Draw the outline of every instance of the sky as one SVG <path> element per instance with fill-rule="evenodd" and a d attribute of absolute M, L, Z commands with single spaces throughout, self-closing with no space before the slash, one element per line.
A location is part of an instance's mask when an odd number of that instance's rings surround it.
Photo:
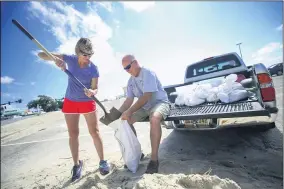
<path fill-rule="evenodd" d="M 100 75 L 99 82 L 99 92 L 97 97 L 101 100 L 123 94 L 123 89 L 130 75 L 122 69 L 121 57 L 126 54 L 133 54 L 141 65 L 154 71 L 164 86 L 181 83 L 184 79 L 185 70 L 188 65 L 208 57 L 233 52 L 239 53 L 238 42 L 242 42 L 241 49 L 244 61 L 248 65 L 256 63 L 263 63 L 267 66 L 283 61 L 283 40 L 282 35 L 283 29 L 282 10 L 283 2 L 163 2 L 80 2 L 33 2 L 1 2 L 1 103 L 12 101 L 22 98 L 24 102 L 17 107 L 25 107 L 28 102 L 34 99 L 39 95 L 46 95 L 56 98 L 64 97 L 67 85 L 67 75 L 55 66 L 53 62 L 40 60 L 36 55 L 39 51 L 38 47 L 21 32 L 10 20 L 15 19 L 19 22 L 43 45 L 50 51 L 68 54 L 75 54 L 75 45 L 80 37 L 87 37 L 91 39 L 95 48 L 95 53 L 91 59 L 98 67 Z"/>

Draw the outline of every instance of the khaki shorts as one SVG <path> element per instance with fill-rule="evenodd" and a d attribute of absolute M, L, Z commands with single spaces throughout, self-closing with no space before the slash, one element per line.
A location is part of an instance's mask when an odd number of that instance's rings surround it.
<path fill-rule="evenodd" d="M 152 108 L 148 110 L 146 110 L 142 108 L 134 113 L 132 116 L 132 120 L 136 122 L 140 122 L 145 120 L 149 117 L 150 118 L 153 113 L 156 112 L 160 113 L 161 114 L 163 118 L 162 120 L 165 120 L 169 114 L 170 112 L 170 108 L 169 104 L 165 103 L 158 103 Z"/>

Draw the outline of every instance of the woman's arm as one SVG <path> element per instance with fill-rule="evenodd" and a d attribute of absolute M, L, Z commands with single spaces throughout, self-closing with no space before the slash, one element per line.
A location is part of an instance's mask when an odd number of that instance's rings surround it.
<path fill-rule="evenodd" d="M 63 54 L 50 53 L 54 56 L 55 56 L 56 60 L 55 59 L 55 64 L 63 70 L 67 69 L 66 68 L 66 66 L 63 59 Z M 41 52 L 39 53 L 38 54 L 38 55 L 41 59 L 46 60 L 53 61 L 45 52 Z"/>
<path fill-rule="evenodd" d="M 91 89 L 94 90 L 98 89 L 98 78 L 92 78 L 91 85 Z"/>
<path fill-rule="evenodd" d="M 85 95 L 89 97 L 96 95 L 98 91 L 98 78 L 92 78 L 91 84 L 91 88 L 87 90 L 87 89 L 84 88 Z"/>
<path fill-rule="evenodd" d="M 40 52 L 39 54 L 38 52 L 38 56 L 42 59 L 44 60 L 48 60 L 52 61 L 52 59 L 44 52 Z M 62 54 L 52 53 L 51 52 L 52 55 L 62 60 L 63 60 L 63 55 Z"/>

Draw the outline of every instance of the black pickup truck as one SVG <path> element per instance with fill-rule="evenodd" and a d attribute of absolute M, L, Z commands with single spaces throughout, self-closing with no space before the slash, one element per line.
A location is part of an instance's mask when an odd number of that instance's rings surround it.
<path fill-rule="evenodd" d="M 184 83 L 164 87 L 171 102 L 171 107 L 170 114 L 165 121 L 168 128 L 172 128 L 178 130 L 212 130 L 233 127 L 241 127 L 254 126 L 262 130 L 267 130 L 275 127 L 275 122 L 278 111 L 276 104 L 276 99 L 275 90 L 272 78 L 266 67 L 261 63 L 255 64 L 247 67 L 237 53 L 236 52 L 225 54 L 218 56 L 211 57 L 189 65 L 185 72 Z M 198 83 L 217 78 L 228 76 L 231 74 L 241 75 L 244 77 L 240 82 L 245 89 L 250 91 L 254 95 L 250 95 L 247 99 L 232 103 L 223 103 L 220 101 L 213 103 L 205 103 L 195 106 L 179 106 L 174 103 L 177 96 L 172 94 L 180 87 L 183 87 L 194 83 Z"/>

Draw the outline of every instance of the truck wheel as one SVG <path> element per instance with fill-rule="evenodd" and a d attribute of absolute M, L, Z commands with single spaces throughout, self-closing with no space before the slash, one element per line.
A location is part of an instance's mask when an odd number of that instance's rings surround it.
<path fill-rule="evenodd" d="M 171 121 L 167 121 L 165 122 L 163 123 L 165 124 L 162 124 L 164 128 L 169 129 L 173 129 L 174 127 L 173 126 L 173 122 Z"/>
<path fill-rule="evenodd" d="M 275 124 L 275 122 L 265 125 L 258 126 L 257 125 L 256 130 L 260 132 L 265 132 L 276 127 Z"/>

